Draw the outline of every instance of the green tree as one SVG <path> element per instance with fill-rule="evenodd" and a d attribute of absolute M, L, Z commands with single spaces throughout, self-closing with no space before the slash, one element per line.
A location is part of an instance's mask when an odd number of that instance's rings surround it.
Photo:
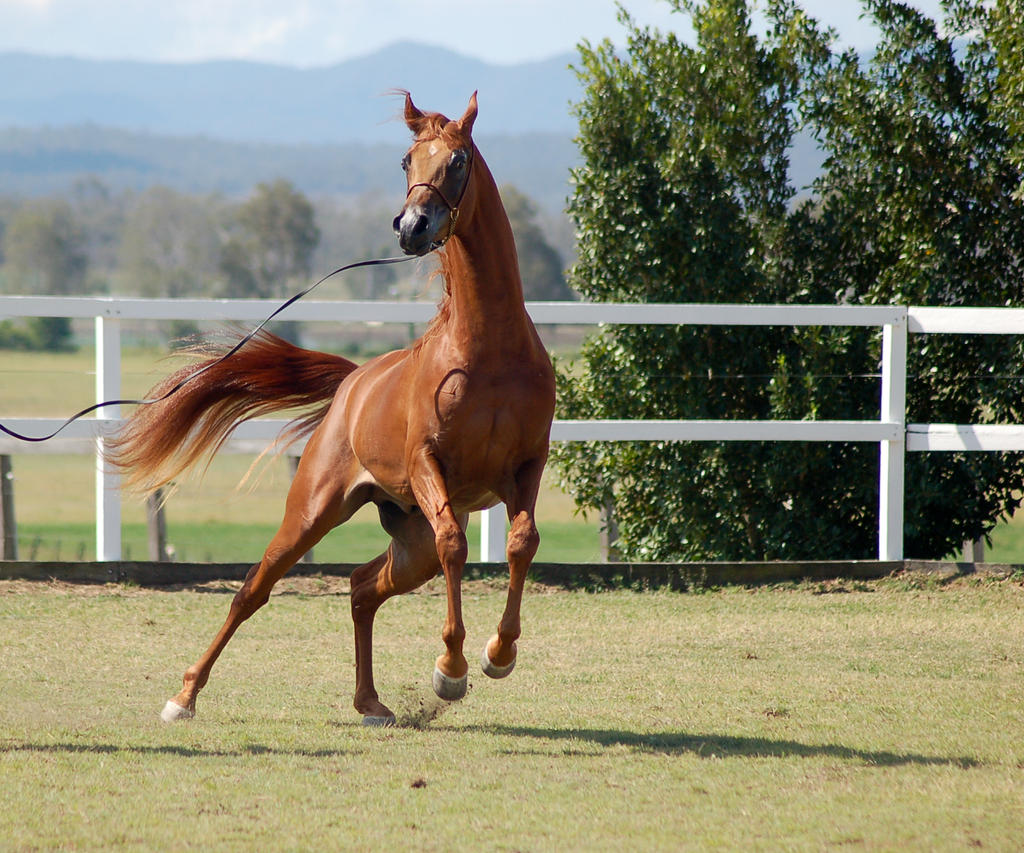
<path fill-rule="evenodd" d="M 87 259 L 82 232 L 78 226 L 67 203 L 59 200 L 44 199 L 25 203 L 11 216 L 3 235 L 3 256 L 5 260 L 5 279 L 9 292 L 16 293 L 48 295 L 81 295 L 87 269 Z"/>
<path fill-rule="evenodd" d="M 1019 0 L 997 0 L 992 6 L 975 3 L 956 4 L 954 13 L 958 18 L 958 30 L 975 33 L 978 41 L 987 41 L 981 53 L 992 60 L 991 72 L 996 79 L 996 97 L 993 105 L 1012 140 L 1012 157 L 1018 169 L 1024 172 L 1024 17 Z M 1018 189 L 1018 196 L 1024 194 L 1024 181 Z"/>
<path fill-rule="evenodd" d="M 120 243 L 120 270 L 130 292 L 143 296 L 180 298 L 211 294 L 220 268 L 220 233 L 223 216 L 218 199 L 183 195 L 171 189 L 158 186 L 145 191 L 134 202 L 125 220 Z"/>
<path fill-rule="evenodd" d="M 850 52 L 838 58 L 821 81 L 819 97 L 808 98 L 803 107 L 827 148 L 826 172 L 818 186 L 822 212 L 810 228 L 818 281 L 829 281 L 834 292 L 859 302 L 931 305 L 1024 305 L 1024 203 L 1014 195 L 1022 176 L 1000 89 L 999 55 L 992 47 L 992 19 L 982 3 L 950 2 L 943 32 L 926 16 L 893 0 L 865 0 L 864 6 L 882 30 L 880 45 L 867 68 Z M 910 422 L 1019 422 L 1024 411 L 1024 388 L 1017 376 L 1024 351 L 1021 339 L 989 336 L 911 336 L 907 414 Z M 1012 509 L 1024 475 L 1021 454 L 911 454 L 907 462 L 906 541 L 908 554 L 939 557 L 990 529 L 1001 514 Z M 970 39 L 962 51 L 953 43 L 959 38 Z"/>
<path fill-rule="evenodd" d="M 68 193 L 68 199 L 74 218 L 82 232 L 84 249 L 88 259 L 89 274 L 86 285 L 89 293 L 110 292 L 119 264 L 119 251 L 130 195 L 124 192 L 115 192 L 98 178 L 91 176 L 76 180 Z"/>
<path fill-rule="evenodd" d="M 557 251 L 548 241 L 538 221 L 539 212 L 536 206 L 528 197 L 512 186 L 503 186 L 501 190 L 502 200 L 510 221 L 515 237 L 519 267 L 524 289 L 524 295 L 527 300 L 550 301 L 571 300 L 575 298 L 565 279 L 564 264 Z"/>
<path fill-rule="evenodd" d="M 228 296 L 267 298 L 286 295 L 296 278 L 307 279 L 310 275 L 313 253 L 320 239 L 313 208 L 307 198 L 286 180 L 258 184 L 254 196 L 237 209 L 232 235 L 222 248 L 220 268 L 226 279 L 225 289 Z"/>
<path fill-rule="evenodd" d="M 348 283 L 348 291 L 355 298 L 372 300 L 394 298 L 394 292 L 399 278 L 397 268 L 391 265 L 365 267 L 349 277 Z M 394 252 L 392 244 L 385 244 L 373 249 L 364 249 L 356 255 L 360 258 L 382 258 L 391 256 Z"/>
<path fill-rule="evenodd" d="M 84 291 L 88 262 L 83 235 L 67 202 L 45 199 L 25 203 L 11 217 L 3 233 L 4 283 L 8 292 L 38 295 L 79 295 Z M 64 350 L 73 348 L 71 321 L 64 317 L 28 319 L 24 324 L 6 323 L 0 333 L 0 345 L 10 348 Z"/>
<path fill-rule="evenodd" d="M 892 0 L 871 0 L 863 5 L 882 31 L 878 53 L 866 67 L 854 53 L 833 54 L 832 40 L 790 0 L 768 2 L 766 36 L 755 38 L 747 0 L 674 0 L 675 9 L 689 14 L 697 38 L 693 47 L 622 17 L 631 35 L 625 56 L 606 44 L 581 47 L 580 166 L 570 210 L 579 228 L 579 260 L 570 282 L 589 299 L 660 302 L 893 302 L 921 304 L 1021 304 L 1024 293 L 1019 273 L 1024 214 L 1010 196 L 1021 175 L 1010 163 L 1010 137 L 990 108 L 996 101 L 993 53 L 981 38 L 959 59 L 951 40 L 964 32 L 971 4 L 959 2 L 942 37 L 930 20 Z M 877 447 L 868 444 L 652 444 L 567 445 L 555 454 L 582 507 L 614 506 L 623 554 L 642 559 L 852 558 L 874 556 L 877 524 Z M 878 417 L 878 335 L 853 329 L 609 328 L 586 343 L 582 369 L 561 377 L 562 416 L 788 419 Z M 913 556 L 939 556 L 990 527 L 1024 482 L 1020 460 L 1016 455 L 914 454 L 908 463 L 906 547 Z M 980 386 L 976 377 L 1014 374 L 1021 354 L 1016 343 L 915 338 L 908 411 L 912 421 L 1018 420 L 1023 401 L 1020 382 Z M 814 202 L 795 206 L 786 155 L 801 122 L 815 132 L 829 157 Z"/>

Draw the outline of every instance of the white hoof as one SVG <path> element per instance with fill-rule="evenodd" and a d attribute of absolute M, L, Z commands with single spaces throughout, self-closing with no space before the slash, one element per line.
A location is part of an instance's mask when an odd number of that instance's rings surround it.
<path fill-rule="evenodd" d="M 195 714 L 194 710 L 181 706 L 173 700 L 168 700 L 161 713 L 161 718 L 164 722 L 171 723 L 182 720 L 186 720 L 194 718 Z"/>
<path fill-rule="evenodd" d="M 484 674 L 493 679 L 500 679 L 509 675 L 514 669 L 516 662 L 516 657 L 508 664 L 504 666 L 500 666 L 492 662 L 488 655 L 487 648 L 485 645 L 481 657 L 481 667 Z"/>
<path fill-rule="evenodd" d="M 457 701 L 463 698 L 467 692 L 468 680 L 468 675 L 455 679 L 448 677 L 436 667 L 433 674 L 432 684 L 435 694 L 440 698 L 449 701 Z"/>
<path fill-rule="evenodd" d="M 394 715 L 380 716 L 368 715 L 364 715 L 362 725 L 369 727 L 392 727 L 396 725 L 396 719 Z"/>

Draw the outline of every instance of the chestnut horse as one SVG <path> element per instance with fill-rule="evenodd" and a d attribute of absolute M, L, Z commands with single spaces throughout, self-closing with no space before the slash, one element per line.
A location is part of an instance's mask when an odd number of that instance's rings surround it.
<path fill-rule="evenodd" d="M 201 457 L 211 455 L 241 420 L 303 404 L 313 411 L 294 422 L 288 438 L 310 435 L 287 498 L 283 523 L 232 602 L 227 619 L 206 652 L 185 672 L 183 689 L 167 703 L 162 715 L 167 721 L 194 717 L 197 695 L 207 682 L 213 665 L 238 627 L 268 601 L 273 585 L 332 528 L 348 520 L 359 506 L 372 501 L 391 540 L 386 552 L 352 572 L 351 607 L 355 637 L 356 679 L 354 705 L 369 726 L 394 724 L 394 715 L 378 698 L 372 671 L 372 635 L 375 612 L 389 597 L 412 590 L 443 571 L 446 584 L 447 612 L 442 631 L 444 651 L 436 660 L 432 687 L 442 699 L 455 700 L 465 696 L 468 675 L 461 608 L 461 579 L 468 552 L 465 530 L 469 514 L 504 501 L 511 524 L 506 547 L 510 578 L 506 605 L 495 635 L 484 646 L 481 662 L 487 676 L 502 678 L 515 666 L 524 580 L 540 541 L 533 514 L 548 449 L 554 402 L 554 378 L 550 360 L 525 309 L 513 235 L 495 183 L 471 136 L 478 103 L 474 93 L 463 116 L 455 122 L 438 113 L 421 112 L 406 93 L 404 118 L 415 139 L 402 162 L 407 178 L 407 197 L 393 227 L 404 253 L 421 256 L 438 249 L 446 292 L 425 334 L 408 349 L 388 353 L 359 366 L 339 357 L 305 350 L 263 333 L 223 363 L 205 362 L 206 372 L 160 404 L 139 408 L 111 447 L 111 459 L 125 472 L 127 484 L 150 490 L 170 480 Z M 168 378 L 151 393 L 154 398 L 197 369 L 192 366 Z"/>

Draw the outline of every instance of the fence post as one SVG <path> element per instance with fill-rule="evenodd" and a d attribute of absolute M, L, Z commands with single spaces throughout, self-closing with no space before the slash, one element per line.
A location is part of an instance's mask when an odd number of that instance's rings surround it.
<path fill-rule="evenodd" d="M 975 540 L 965 540 L 963 544 L 963 561 L 967 563 L 972 563 L 976 564 L 985 562 L 984 551 L 985 542 L 983 536 Z"/>
<path fill-rule="evenodd" d="M 600 535 L 602 558 L 604 563 L 612 563 L 621 562 L 621 558 L 617 549 L 618 529 L 613 500 L 608 500 L 603 506 L 600 513 L 601 530 Z"/>
<path fill-rule="evenodd" d="M 7 560 L 18 560 L 16 521 L 14 505 L 14 482 L 11 457 L 7 455 L 0 455 L 0 559 Z"/>
<path fill-rule="evenodd" d="M 102 561 L 116 561 L 122 558 L 121 537 L 121 517 L 120 476 L 104 461 L 104 424 L 100 422 L 96 445 L 96 557 Z M 96 402 L 119 399 L 121 394 L 120 320 L 97 316 L 95 320 L 96 378 Z M 120 407 L 115 406 L 97 410 L 97 419 L 102 422 L 120 418 Z"/>
<path fill-rule="evenodd" d="M 506 511 L 504 503 L 500 503 L 480 513 L 481 534 L 480 559 L 483 562 L 501 562 L 505 561 L 506 526 L 505 522 Z"/>
<path fill-rule="evenodd" d="M 167 549 L 166 516 L 163 490 L 159 488 L 148 496 L 146 504 L 148 551 L 150 560 L 156 562 L 170 561 Z"/>
<path fill-rule="evenodd" d="M 886 422 L 897 422 L 899 426 L 897 438 L 880 442 L 879 510 L 878 533 L 878 559 L 884 561 L 903 560 L 903 542 L 906 435 L 906 384 L 908 319 L 905 308 L 899 321 L 883 326 L 882 346 L 881 421 Z"/>

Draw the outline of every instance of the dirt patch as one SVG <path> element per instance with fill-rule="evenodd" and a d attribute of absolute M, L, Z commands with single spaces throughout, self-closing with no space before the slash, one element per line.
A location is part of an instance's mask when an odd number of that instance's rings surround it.
<path fill-rule="evenodd" d="M 0 580 L 0 595 L 46 595 L 87 597 L 110 596 L 136 596 L 148 594 L 153 591 L 136 586 L 112 583 L 102 584 L 80 583 L 70 583 L 52 579 L 47 581 L 7 580 Z"/>
<path fill-rule="evenodd" d="M 142 587 L 130 584 L 106 583 L 71 583 L 52 579 L 45 581 L 15 580 L 0 580 L 0 595 L 49 595 L 86 597 L 159 595 L 169 592 L 192 591 L 205 593 L 234 595 L 242 586 L 242 581 L 222 580 L 154 587 Z M 349 578 L 329 575 L 285 576 L 275 585 L 272 595 L 347 596 L 350 592 Z M 507 588 L 507 579 L 488 578 L 464 581 L 462 587 L 464 595 L 503 593 Z M 446 590 L 443 577 L 437 576 L 411 594 L 445 596 Z M 532 582 L 527 589 L 530 594 L 548 594 L 558 589 Z"/>

